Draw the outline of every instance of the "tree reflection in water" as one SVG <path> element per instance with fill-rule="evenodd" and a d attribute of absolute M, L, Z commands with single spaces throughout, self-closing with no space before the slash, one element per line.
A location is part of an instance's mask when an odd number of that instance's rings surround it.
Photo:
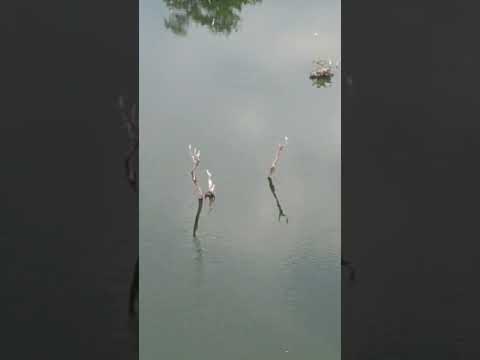
<path fill-rule="evenodd" d="M 263 0 L 163 0 L 170 12 L 169 18 L 164 20 L 165 27 L 177 35 L 186 36 L 189 25 L 192 23 L 207 27 L 211 32 L 215 33 L 228 35 L 233 31 L 237 31 L 241 20 L 240 14 L 244 5 L 255 5 Z"/>

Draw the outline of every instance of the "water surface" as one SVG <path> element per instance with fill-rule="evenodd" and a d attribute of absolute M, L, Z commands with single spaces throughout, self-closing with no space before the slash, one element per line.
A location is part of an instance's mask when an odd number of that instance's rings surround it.
<path fill-rule="evenodd" d="M 339 74 L 328 89 L 314 87 L 308 77 L 314 58 L 340 58 L 340 2 L 332 0 L 312 1 L 230 1 L 232 5 L 243 4 L 240 11 L 228 12 L 228 6 L 215 12 L 217 27 L 208 15 L 172 18 L 182 21 L 171 26 L 173 4 L 201 4 L 205 2 L 142 0 L 140 4 L 140 278 L 140 355 L 142 359 L 306 359 L 340 359 L 340 93 Z M 206 189 L 206 168 L 212 172 L 217 188 L 217 199 L 214 211 L 201 214 L 198 239 L 193 240 L 192 231 L 197 204 L 189 175 L 191 164 L 187 148 L 190 143 L 201 148 L 200 180 Z M 290 221 L 278 220 L 278 209 L 267 180 L 267 173 L 278 144 L 287 134 L 290 143 L 281 156 L 273 181 L 279 201 Z"/>

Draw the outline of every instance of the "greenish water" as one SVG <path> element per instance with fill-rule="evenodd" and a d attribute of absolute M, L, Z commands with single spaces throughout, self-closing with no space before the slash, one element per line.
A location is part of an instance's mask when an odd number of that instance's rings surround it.
<path fill-rule="evenodd" d="M 332 0 L 309 1 L 222 1 L 181 1 L 141 0 L 140 6 L 140 359 L 172 359 L 222 360 L 269 359 L 340 360 L 340 74 L 334 77 L 331 88 L 316 88 L 308 78 L 314 58 L 340 59 L 340 2 Z M 203 188 L 207 187 L 205 169 L 212 171 L 218 199 L 212 212 L 202 211 L 197 241 L 191 236 L 197 204 L 189 174 L 192 165 L 187 148 L 189 143 L 201 149 L 199 178 Z M 287 134 L 290 143 L 281 156 L 273 179 L 279 201 L 290 222 L 278 221 L 278 209 L 267 180 L 267 174 L 278 144 Z M 241 11 L 231 11 L 236 4 L 243 4 Z M 179 5 L 189 10 L 182 13 Z"/>

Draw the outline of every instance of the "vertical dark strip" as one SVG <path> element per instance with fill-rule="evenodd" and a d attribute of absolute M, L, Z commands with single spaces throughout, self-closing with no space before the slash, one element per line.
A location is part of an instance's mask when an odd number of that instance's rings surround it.
<path fill-rule="evenodd" d="M 4 358 L 27 359 L 43 357 L 50 359 L 136 359 L 139 353 L 131 345 L 138 341 L 138 332 L 133 338 L 129 326 L 128 307 L 131 276 L 138 253 L 138 196 L 131 191 L 125 179 L 123 163 L 128 140 L 118 115 L 117 97 L 124 94 L 138 104 L 138 1 L 117 2 L 108 0 L 100 2 L 27 1 L 3 4 L 0 25 L 7 38 L 2 44 L 2 87 L 6 90 L 2 104 L 1 154 L 2 218 L 0 262 L 2 266 L 2 306 L 5 315 L 2 319 L 3 346 L 0 352 Z"/>
<path fill-rule="evenodd" d="M 479 49 L 475 44 L 478 27 L 476 3 L 428 4 L 416 1 L 388 2 L 377 1 L 366 3 L 344 0 L 342 4 L 342 47 L 343 69 L 342 118 L 342 256 L 355 266 L 356 276 L 354 286 L 344 276 L 342 286 L 342 359 L 468 359 L 480 356 L 475 337 L 479 330 L 478 321 L 473 320 L 480 297 L 475 286 L 478 227 L 476 218 L 479 193 L 480 171 L 476 165 L 480 153 L 477 88 Z"/>

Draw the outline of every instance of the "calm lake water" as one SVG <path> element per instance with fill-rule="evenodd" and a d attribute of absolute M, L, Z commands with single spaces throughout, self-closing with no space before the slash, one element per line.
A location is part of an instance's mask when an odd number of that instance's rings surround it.
<path fill-rule="evenodd" d="M 173 5 L 216 4 L 220 1 L 177 1 L 141 0 L 140 8 L 140 358 L 151 360 L 165 359 L 230 360 L 260 359 L 340 360 L 340 252 L 341 246 L 340 223 L 340 73 L 335 76 L 331 88 L 314 87 L 308 77 L 315 58 L 340 59 L 340 0 L 273 1 L 229 1 L 232 5 L 244 3 L 240 11 L 224 6 L 215 13 L 215 23 L 205 10 L 193 7 L 187 16 L 173 16 L 182 10 L 169 11 Z M 212 212 L 202 211 L 197 241 L 191 236 L 197 204 L 189 174 L 192 165 L 187 148 L 189 143 L 201 149 L 201 162 L 198 174 L 204 190 L 207 183 L 205 169 L 212 171 L 218 200 Z M 280 158 L 274 180 L 277 196 L 290 221 L 278 220 L 278 210 L 267 181 L 267 172 L 279 143 L 287 134 L 290 143 Z"/>

